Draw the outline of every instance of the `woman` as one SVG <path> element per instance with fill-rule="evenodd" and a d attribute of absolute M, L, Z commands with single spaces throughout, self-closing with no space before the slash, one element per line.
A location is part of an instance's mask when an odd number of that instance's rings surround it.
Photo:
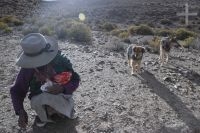
<path fill-rule="evenodd" d="M 20 56 L 17 60 L 17 65 L 21 67 L 15 82 L 14 86 L 10 90 L 12 101 L 16 115 L 19 115 L 18 124 L 21 128 L 26 128 L 28 121 L 28 116 L 24 108 L 23 103 L 25 96 L 30 90 L 29 97 L 31 101 L 31 108 L 35 110 L 38 116 L 36 123 L 37 126 L 44 126 L 48 122 L 52 122 L 51 115 L 56 114 L 68 117 L 69 118 L 73 118 L 74 108 L 74 103 L 72 97 L 72 93 L 78 88 L 80 79 L 79 75 L 73 70 L 72 65 L 68 59 L 58 50 L 58 43 L 54 40 L 48 37 L 44 37 L 44 36 L 38 33 L 32 33 L 25 36 L 22 40 L 20 44 L 23 50 L 22 54 Z"/>

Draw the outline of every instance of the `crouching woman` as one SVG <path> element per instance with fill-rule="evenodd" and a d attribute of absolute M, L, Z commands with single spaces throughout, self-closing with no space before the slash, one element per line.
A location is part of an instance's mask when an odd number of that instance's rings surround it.
<path fill-rule="evenodd" d="M 74 102 L 72 98 L 73 92 L 78 88 L 80 80 L 79 76 L 73 69 L 69 59 L 64 56 L 59 49 L 57 41 L 51 38 L 42 35 L 38 33 L 32 33 L 25 36 L 22 40 L 20 44 L 23 50 L 22 54 L 20 56 L 17 60 L 17 65 L 21 67 L 17 77 L 15 83 L 10 90 L 12 101 L 16 115 L 20 116 L 19 117 L 18 122 L 18 126 L 25 129 L 28 122 L 28 116 L 24 108 L 23 103 L 26 96 L 29 91 L 29 98 L 31 101 L 31 108 L 37 113 L 36 125 L 42 127 L 48 122 L 52 122 L 51 116 L 56 114 L 70 118 L 74 118 Z"/>

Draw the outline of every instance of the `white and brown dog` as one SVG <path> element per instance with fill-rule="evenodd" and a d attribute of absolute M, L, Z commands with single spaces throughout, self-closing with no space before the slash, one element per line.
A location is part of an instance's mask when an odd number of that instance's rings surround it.
<path fill-rule="evenodd" d="M 162 37 L 160 41 L 160 55 L 159 59 L 161 63 L 161 65 L 162 67 L 164 63 L 168 63 L 170 50 L 171 50 L 172 45 L 175 43 L 177 44 L 177 47 L 182 47 L 177 41 L 175 37 L 174 38 L 166 37 Z"/>
<path fill-rule="evenodd" d="M 136 71 L 136 73 L 137 73 L 141 71 L 141 62 L 143 57 L 144 51 L 145 53 L 145 48 L 140 46 L 132 45 L 130 45 L 127 50 L 128 63 L 131 68 L 131 74 L 134 75 Z"/>

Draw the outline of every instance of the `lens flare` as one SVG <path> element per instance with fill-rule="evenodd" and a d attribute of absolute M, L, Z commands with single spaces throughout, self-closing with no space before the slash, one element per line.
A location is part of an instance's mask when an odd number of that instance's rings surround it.
<path fill-rule="evenodd" d="M 84 14 L 82 13 L 80 13 L 79 16 L 80 21 L 85 21 L 86 18 Z"/>

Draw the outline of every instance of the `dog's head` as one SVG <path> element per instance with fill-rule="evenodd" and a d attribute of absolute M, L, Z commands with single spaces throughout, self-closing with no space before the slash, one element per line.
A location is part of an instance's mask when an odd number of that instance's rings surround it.
<path fill-rule="evenodd" d="M 145 48 L 140 46 L 134 46 L 136 47 L 132 47 L 134 48 L 132 49 L 134 53 L 136 58 L 138 59 L 142 59 L 143 53 L 145 52 Z"/>
<path fill-rule="evenodd" d="M 144 53 L 145 52 L 145 48 L 140 46 L 137 46 L 133 47 L 134 54 L 135 53 Z"/>

